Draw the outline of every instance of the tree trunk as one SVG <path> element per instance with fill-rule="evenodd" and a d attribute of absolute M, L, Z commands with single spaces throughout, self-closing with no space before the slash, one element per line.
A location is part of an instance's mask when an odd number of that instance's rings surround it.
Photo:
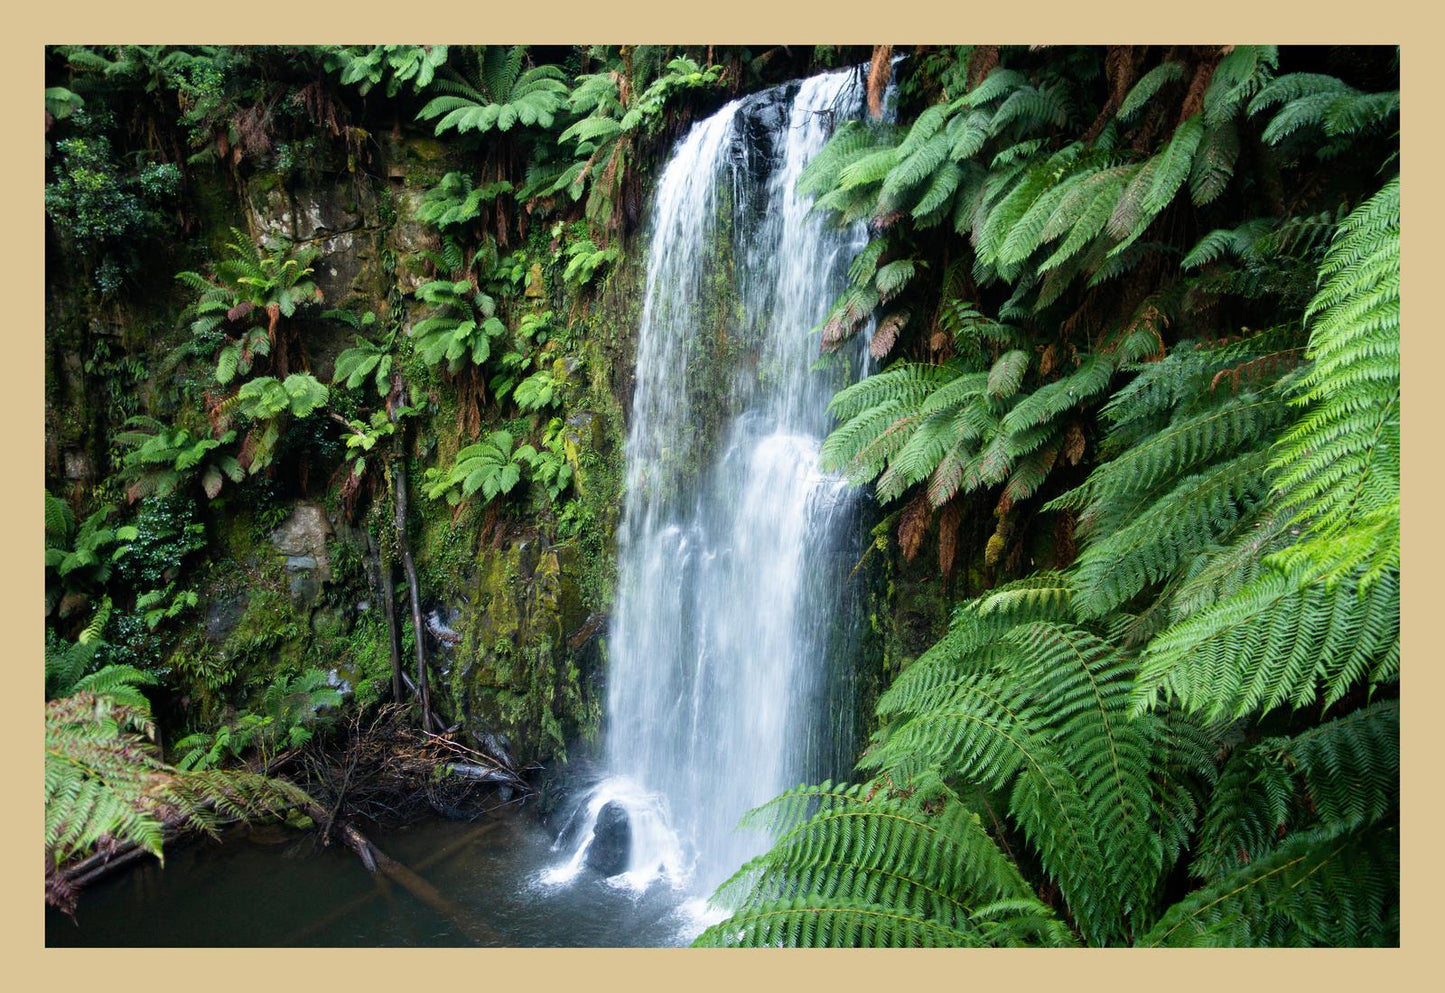
<path fill-rule="evenodd" d="M 392 699 L 399 703 L 404 699 L 402 683 L 403 669 L 400 651 L 400 642 L 395 613 L 394 594 L 391 563 L 383 561 L 378 546 L 369 531 L 367 537 L 368 549 L 376 565 L 378 580 L 378 591 L 379 601 L 387 626 L 389 652 L 392 664 Z"/>
<path fill-rule="evenodd" d="M 435 723 L 430 706 L 428 677 L 424 643 L 425 633 L 421 609 L 418 580 L 411 549 L 406 521 L 407 512 L 406 477 L 402 459 L 399 454 L 393 469 L 393 476 L 396 499 L 396 527 L 404 572 L 407 579 L 413 624 L 417 671 L 417 683 L 422 711 L 422 725 L 424 729 L 435 730 Z"/>
<path fill-rule="evenodd" d="M 392 473 L 395 498 L 395 522 L 397 539 L 410 596 L 417 667 L 417 684 L 422 713 L 422 729 L 437 730 L 437 723 L 431 711 L 425 649 L 425 630 L 422 616 L 418 581 L 412 553 L 407 522 L 407 490 L 405 464 L 405 428 L 398 421 L 395 404 L 390 404 L 391 418 L 396 427 L 393 437 L 393 458 Z M 405 386 L 398 372 L 393 381 L 393 394 L 399 398 L 405 398 Z"/>

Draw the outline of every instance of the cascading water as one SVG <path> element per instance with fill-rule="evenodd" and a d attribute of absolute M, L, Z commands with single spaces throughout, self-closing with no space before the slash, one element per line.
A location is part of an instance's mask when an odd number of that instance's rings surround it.
<path fill-rule="evenodd" d="M 625 869 L 608 881 L 641 890 L 659 878 L 704 897 L 769 839 L 735 829 L 742 813 L 801 781 L 847 772 L 856 738 L 849 660 L 857 641 L 858 593 L 851 573 L 861 545 L 857 504 L 843 480 L 818 468 L 831 393 L 858 373 L 862 352 L 817 370 L 818 340 L 809 334 L 845 284 L 847 265 L 866 240 L 865 229 L 831 230 L 795 191 L 799 174 L 839 121 L 861 114 L 864 89 L 859 71 L 821 75 L 732 102 L 689 131 L 664 169 L 655 195 L 627 459 L 627 498 L 621 539 L 619 584 L 608 644 L 610 663 L 605 762 L 609 777 L 594 788 L 577 814 L 570 858 L 549 872 L 550 882 L 569 880 L 582 870 L 598 819 L 610 804 L 625 812 L 631 840 Z"/>

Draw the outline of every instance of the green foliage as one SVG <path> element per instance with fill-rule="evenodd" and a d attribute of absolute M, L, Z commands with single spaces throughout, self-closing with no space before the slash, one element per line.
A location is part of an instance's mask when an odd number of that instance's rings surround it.
<path fill-rule="evenodd" d="M 580 118 L 560 133 L 557 144 L 575 143 L 575 162 L 556 173 L 544 172 L 540 178 L 527 184 L 526 190 L 549 194 L 565 193 L 576 202 L 590 189 L 584 213 L 591 222 L 614 225 L 616 210 L 636 152 L 639 136 L 656 131 L 668 104 L 687 92 L 717 85 L 723 71 L 716 65 L 705 69 L 687 57 L 670 59 L 660 75 L 645 84 L 635 76 L 627 78 L 628 66 L 579 76 L 568 98 L 568 110 Z"/>
<path fill-rule="evenodd" d="M 581 287 L 591 282 L 600 268 L 615 261 L 619 255 L 616 248 L 599 249 L 589 238 L 570 243 L 566 252 L 568 262 L 563 275 L 565 281 Z"/>
<path fill-rule="evenodd" d="M 127 429 L 114 437 L 117 443 L 128 448 L 121 460 L 120 477 L 130 483 L 126 494 L 132 501 L 149 496 L 168 497 L 197 475 L 208 498 L 215 499 L 221 491 L 226 479 L 238 484 L 245 476 L 244 470 L 234 455 L 219 449 L 235 440 L 235 431 L 227 431 L 219 437 L 194 437 L 184 428 L 168 426 L 154 418 L 139 416 L 127 420 Z"/>
<path fill-rule="evenodd" d="M 60 157 L 54 169 L 55 180 L 46 186 L 46 207 L 48 216 L 65 232 L 85 244 L 98 246 L 107 241 L 135 236 L 156 223 L 154 213 L 159 205 L 175 194 L 179 181 L 179 172 L 173 164 L 152 163 L 133 176 L 120 175 L 107 138 L 103 136 L 63 139 L 55 144 Z"/>
<path fill-rule="evenodd" d="M 1206 946 L 1259 947 L 1284 945 L 1375 946 L 1392 944 L 1398 940 L 1398 899 L 1399 847 L 1398 828 L 1387 823 L 1352 831 L 1333 826 L 1297 834 L 1269 854 L 1196 891 L 1175 906 L 1139 941 L 1142 946 Z"/>
<path fill-rule="evenodd" d="M 165 620 L 169 620 L 196 606 L 199 601 L 199 595 L 193 590 L 176 591 L 173 583 L 162 590 L 152 590 L 138 597 L 136 603 L 136 609 L 142 612 L 147 627 L 152 630 Z"/>
<path fill-rule="evenodd" d="M 1252 115 L 1278 107 L 1261 137 L 1268 144 L 1281 145 L 1297 132 L 1305 130 L 1319 130 L 1332 139 L 1316 150 L 1317 157 L 1328 159 L 1348 149 L 1350 139 L 1361 133 L 1382 129 L 1399 113 L 1399 92 L 1363 93 L 1334 76 L 1309 73 L 1291 73 L 1274 79 L 1251 100 L 1248 111 Z"/>
<path fill-rule="evenodd" d="M 471 131 L 485 133 L 494 129 L 505 132 L 516 126 L 550 128 L 556 115 L 565 107 L 568 91 L 562 71 L 556 66 L 544 65 L 523 69 L 527 46 L 485 46 L 472 53 L 472 72 L 452 71 L 433 80 L 432 87 L 447 93 L 429 101 L 418 114 L 418 119 L 430 121 L 439 117 L 434 131 L 438 136 L 451 129 L 463 134 Z"/>
<path fill-rule="evenodd" d="M 228 385 L 238 374 L 243 376 L 249 374 L 256 357 L 270 355 L 270 340 L 265 329 L 257 327 L 241 333 L 240 337 L 224 344 L 218 354 L 215 375 L 216 381 L 222 385 Z"/>
<path fill-rule="evenodd" d="M 146 590 L 160 588 L 177 577 L 189 556 L 206 546 L 206 526 L 196 519 L 196 503 L 190 496 L 178 492 L 166 497 L 156 497 L 143 501 L 133 523 L 134 535 L 128 538 L 124 553 L 115 557 L 115 578 L 133 589 Z"/>
<path fill-rule="evenodd" d="M 944 637 L 900 674 L 876 703 L 877 729 L 858 766 L 873 780 L 861 787 L 800 787 L 749 816 L 776 841 L 717 893 L 733 916 L 705 932 L 699 944 L 1201 945 L 1388 944 L 1398 941 L 1399 405 L 1398 179 L 1372 197 L 1339 192 L 1380 181 L 1335 163 L 1343 135 L 1395 162 L 1386 134 L 1399 95 L 1366 93 L 1336 78 L 1278 72 L 1284 56 L 1269 46 L 1235 46 L 1204 76 L 1183 60 L 1111 77 L 1122 102 L 1093 111 L 1072 76 L 1016 54 L 960 96 L 926 101 L 909 123 L 845 126 L 806 169 L 799 186 L 840 223 L 869 219 L 875 236 L 854 261 L 849 287 L 822 328 L 823 347 L 837 347 L 874 321 L 873 356 L 907 356 L 837 394 L 823 461 L 906 506 L 898 528 L 905 551 L 921 530 L 915 510 L 987 489 L 1001 519 L 984 559 L 999 562 L 1015 503 L 1063 479 L 1040 516 L 1067 525 L 1065 572 L 1035 572 L 964 602 Z M 1250 201 L 1258 176 L 1239 181 L 1244 144 L 1260 133 L 1287 169 L 1315 169 L 1320 191 L 1271 209 Z M 966 260 L 946 267 L 933 291 L 886 268 L 940 255 L 940 239 Z M 1082 483 L 1059 468 L 1081 462 L 1089 441 L 1096 457 Z M 996 299 L 993 319 L 959 299 Z"/>
<path fill-rule="evenodd" d="M 395 435 L 398 423 L 383 409 L 372 413 L 368 422 L 354 419 L 348 422 L 350 432 L 345 438 L 346 455 L 352 466 L 353 478 L 362 478 L 367 466 L 367 456 L 381 439 Z M 401 406 L 395 409 L 398 418 L 414 412 L 410 407 Z"/>
<path fill-rule="evenodd" d="M 524 379 L 516 385 L 513 396 L 518 407 L 524 411 L 533 411 L 555 406 L 560 403 L 561 383 L 553 377 L 549 371 L 541 370 Z"/>
<path fill-rule="evenodd" d="M 233 724 L 227 724 L 212 732 L 196 732 L 176 742 L 175 750 L 181 757 L 176 764 L 181 771 L 215 769 L 228 760 L 240 760 L 249 749 L 256 749 L 263 768 L 268 767 L 282 749 L 300 747 L 311 739 L 318 725 L 326 722 L 329 711 L 339 706 L 342 700 L 340 692 L 329 684 L 327 672 L 311 669 L 295 677 L 283 675 L 268 686 L 262 698 L 259 712 L 242 712 Z"/>
<path fill-rule="evenodd" d="M 45 500 L 45 563 L 48 584 L 52 570 L 59 583 L 47 596 L 47 615 L 57 606 L 60 589 L 82 589 L 101 586 L 109 580 L 113 563 L 127 552 L 128 544 L 138 536 L 136 528 L 129 525 L 113 527 L 108 523 L 115 510 L 114 506 L 103 506 L 90 515 L 77 527 L 73 513 L 66 502 L 53 496 L 47 490 Z"/>
<path fill-rule="evenodd" d="M 1309 412 L 1281 439 L 1276 455 L 1283 506 L 1294 513 L 1296 523 L 1307 524 L 1319 536 L 1336 534 L 1370 514 L 1392 508 L 1398 516 L 1400 383 L 1399 376 L 1399 184 L 1398 177 L 1345 218 L 1320 270 L 1321 289 L 1305 312 L 1312 329 L 1307 355 L 1313 365 L 1293 390 L 1292 401 Z"/>
<path fill-rule="evenodd" d="M 481 205 L 513 191 L 512 183 L 505 181 L 492 182 L 480 187 L 474 187 L 471 177 L 456 172 L 446 173 L 438 186 L 427 191 L 416 213 L 417 219 L 441 230 L 475 221 L 481 216 Z"/>
<path fill-rule="evenodd" d="M 750 909 L 704 932 L 697 945 L 928 946 L 972 946 L 1030 940 L 1055 947 L 1075 944 L 1067 929 L 1039 899 L 985 831 L 979 817 L 939 782 L 900 792 L 878 782 L 860 785 L 826 784 L 792 790 L 749 815 L 744 824 L 777 832 L 781 838 L 771 851 L 748 864 L 718 890 L 722 898 L 747 899 Z"/>
<path fill-rule="evenodd" d="M 1112 381 L 1117 359 L 1110 355 L 1087 356 L 1076 371 L 1028 393 L 1019 389 L 1032 364 L 1027 354 L 1015 348 L 999 356 L 985 372 L 959 360 L 939 365 L 900 362 L 837 393 L 830 407 L 842 422 L 826 440 L 822 451 L 825 468 L 844 470 L 855 483 L 876 480 L 880 500 L 895 500 L 913 485 L 926 482 L 929 502 L 939 508 L 959 493 L 1004 484 L 1009 503 L 1032 496 L 1061 453 L 1077 462 L 1078 451 L 1069 454 L 1068 417 L 1077 405 L 1104 392 Z M 981 333 L 968 324 L 985 324 L 989 333 L 1007 341 L 1019 336 L 1017 329 L 989 321 L 963 303 L 957 311 L 962 333 Z"/>
<path fill-rule="evenodd" d="M 284 241 L 269 250 L 257 246 L 244 233 L 232 228 L 233 241 L 226 243 L 230 256 L 213 264 L 211 278 L 192 271 L 178 272 L 176 279 L 199 296 L 181 317 L 189 319 L 193 337 L 192 350 L 209 356 L 216 347 L 216 382 L 227 385 L 239 374 L 249 374 L 257 357 L 270 355 L 276 343 L 282 319 L 294 316 L 300 308 L 321 301 L 322 293 L 311 278 L 318 250 L 309 246 L 298 249 Z"/>
<path fill-rule="evenodd" d="M 84 106 L 84 98 L 64 87 L 47 87 L 44 94 L 45 110 L 48 118 L 47 125 L 52 121 L 65 119 Z"/>
<path fill-rule="evenodd" d="M 269 376 L 245 382 L 237 394 L 237 411 L 245 415 L 260 420 L 266 420 L 285 414 L 300 418 L 308 416 L 326 403 L 329 393 L 328 388 L 309 373 L 290 374 L 283 382 Z"/>
<path fill-rule="evenodd" d="M 483 440 L 460 450 L 449 469 L 432 468 L 427 470 L 424 479 L 425 492 L 430 499 L 446 498 L 448 503 L 454 506 L 481 491 L 484 505 L 498 496 L 508 494 L 521 480 L 528 457 L 536 453 L 529 445 L 517 446 L 511 433 L 504 431 L 493 431 Z"/>
<path fill-rule="evenodd" d="M 347 390 L 357 389 L 371 376 L 378 397 L 384 398 L 391 390 L 391 375 L 396 344 L 396 332 L 393 327 L 378 342 L 356 336 L 356 347 L 345 349 L 336 356 L 332 384 L 343 384 Z M 360 319 L 345 311 L 326 311 L 322 316 L 343 320 L 357 330 L 372 327 L 376 321 L 376 313 L 369 311 Z"/>
<path fill-rule="evenodd" d="M 469 364 L 479 366 L 488 361 L 493 342 L 505 335 L 506 327 L 496 315 L 496 300 L 477 289 L 466 279 L 454 281 L 441 279 L 422 284 L 415 292 L 417 298 L 440 312 L 419 321 L 410 329 L 417 355 L 430 366 L 446 361 L 448 371 L 455 374 Z"/>
<path fill-rule="evenodd" d="M 421 93 L 429 87 L 438 68 L 447 62 L 448 46 L 377 45 L 360 52 L 344 46 L 328 46 L 325 50 L 325 65 L 328 71 L 338 72 L 342 84 L 355 86 L 363 97 L 385 80 L 385 94 L 393 99 L 409 84 L 414 92 Z"/>
<path fill-rule="evenodd" d="M 1231 597 L 1212 605 L 1161 634 L 1150 645 L 1142 660 L 1140 706 L 1156 704 L 1160 691 L 1184 707 L 1216 719 L 1270 710 L 1288 704 L 1299 709 L 1319 699 L 1328 707 L 1365 679 L 1374 684 L 1393 680 L 1399 672 L 1399 591 L 1396 579 L 1383 579 L 1363 589 L 1357 582 L 1311 583 L 1308 576 L 1281 574 L 1270 571 Z"/>
<path fill-rule="evenodd" d="M 45 846 L 48 901 L 66 908 L 73 903 L 73 893 L 56 877 L 55 870 L 108 838 L 133 843 L 161 859 L 164 825 L 213 832 L 220 821 L 270 816 L 307 800 L 303 793 L 288 783 L 246 773 L 182 772 L 162 763 L 150 739 L 149 712 L 90 690 L 47 702 L 45 720 Z"/>
<path fill-rule="evenodd" d="M 83 629 L 75 642 L 68 642 L 58 636 L 52 628 L 46 628 L 45 677 L 47 699 L 68 694 L 84 676 L 97 650 L 102 644 L 102 635 L 111 613 L 110 599 L 105 598 L 88 625 Z"/>
<path fill-rule="evenodd" d="M 289 418 L 305 418 L 324 407 L 330 396 L 328 388 L 309 373 L 292 373 L 282 381 L 270 376 L 253 379 L 243 384 L 230 402 L 230 411 L 253 419 L 258 424 L 248 435 L 243 448 L 248 461 L 245 467 L 247 473 L 254 475 L 267 468 L 274 459 L 283 424 Z"/>
<path fill-rule="evenodd" d="M 558 418 L 552 418 L 544 429 L 541 449 L 525 443 L 521 444 L 508 431 L 493 431 L 484 440 L 460 450 L 450 468 L 430 468 L 425 472 L 424 485 L 427 496 L 434 500 L 444 497 L 452 507 L 480 492 L 483 505 L 511 492 L 526 478 L 545 489 L 553 502 L 572 484 L 574 472 L 565 452 L 565 424 Z"/>
<path fill-rule="evenodd" d="M 57 140 L 47 154 L 53 161 L 50 180 L 45 187 L 45 212 L 55 230 L 88 257 L 96 287 L 103 296 L 113 296 L 141 266 L 141 247 L 162 230 L 166 210 L 173 205 L 180 185 L 180 172 L 175 164 L 141 157 L 139 166 L 113 150 L 109 118 L 93 116 L 82 109 L 83 97 L 61 87 L 46 90 L 47 113 L 53 120 L 66 120 L 67 137 Z"/>
<path fill-rule="evenodd" d="M 529 464 L 531 481 L 546 489 L 549 499 L 555 503 L 559 497 L 573 483 L 574 471 L 566 453 L 565 424 L 560 418 L 551 418 L 544 432 L 542 447 L 528 452 L 529 446 L 523 446 L 522 456 Z"/>

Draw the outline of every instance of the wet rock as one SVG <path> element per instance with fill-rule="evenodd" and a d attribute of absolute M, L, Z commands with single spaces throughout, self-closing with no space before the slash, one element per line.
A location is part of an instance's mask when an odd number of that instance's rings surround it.
<path fill-rule="evenodd" d="M 207 640 L 213 644 L 219 645 L 224 643 L 244 615 L 248 600 L 248 596 L 244 590 L 234 596 L 215 600 L 207 605 L 204 622 L 204 633 Z"/>
<path fill-rule="evenodd" d="M 416 214 L 423 201 L 424 193 L 422 189 L 406 188 L 396 191 L 394 198 L 397 218 L 389 233 L 389 245 L 399 262 L 396 275 L 397 286 L 405 292 L 412 292 L 427 279 L 423 251 L 440 247 L 434 229 L 416 219 Z"/>
<path fill-rule="evenodd" d="M 570 380 L 573 374 L 583 367 L 582 359 L 573 356 L 557 358 L 553 363 L 552 370 L 552 377 L 561 382 L 566 382 Z"/>
<path fill-rule="evenodd" d="M 327 672 L 327 685 L 335 689 L 343 696 L 347 696 L 352 693 L 353 687 L 350 676 L 354 675 L 350 670 L 332 669 Z"/>
<path fill-rule="evenodd" d="M 293 606 L 302 610 L 309 609 L 319 598 L 321 591 L 321 583 L 316 573 L 312 571 L 302 571 L 294 574 L 289 585 L 289 593 Z"/>
<path fill-rule="evenodd" d="M 506 739 L 504 763 L 516 769 L 566 757 L 566 743 L 575 740 L 596 718 L 598 707 L 591 694 L 590 674 L 578 667 L 566 642 L 588 618 L 578 579 L 583 569 L 575 548 L 568 545 L 550 545 L 537 535 L 520 536 L 501 548 L 483 548 L 471 588 L 451 616 L 437 618 L 463 637 L 462 648 L 437 657 L 452 665 L 444 686 L 475 747 L 497 756 L 490 743 Z"/>
<path fill-rule="evenodd" d="M 459 611 L 446 607 L 439 607 L 428 612 L 425 619 L 426 628 L 438 646 L 445 650 L 454 647 L 462 642 L 462 635 L 452 626 L 460 615 Z"/>
<path fill-rule="evenodd" d="M 592 411 L 578 411 L 567 418 L 566 440 L 579 448 L 586 449 L 604 450 L 606 446 L 605 428 L 599 416 Z"/>
<path fill-rule="evenodd" d="M 350 630 L 350 619 L 346 611 L 342 607 L 332 606 L 315 610 L 311 617 L 311 627 L 318 637 L 326 639 L 333 639 L 345 636 Z"/>
<path fill-rule="evenodd" d="M 525 288 L 525 296 L 529 298 L 543 298 L 547 295 L 541 262 L 533 263 L 529 271 Z"/>
<path fill-rule="evenodd" d="M 252 223 L 266 245 L 272 246 L 284 241 L 305 242 L 319 251 L 312 278 L 329 305 L 342 305 L 351 294 L 368 295 L 375 258 L 374 230 L 378 224 L 374 197 L 367 187 L 342 176 L 290 189 L 283 189 L 275 174 L 260 173 L 248 183 L 246 203 L 252 216 Z"/>
<path fill-rule="evenodd" d="M 586 852 L 586 864 L 606 876 L 612 876 L 626 871 L 630 859 L 631 841 L 631 830 L 627 815 L 622 806 L 614 802 L 609 802 L 600 810 L 593 834 L 593 839 Z"/>

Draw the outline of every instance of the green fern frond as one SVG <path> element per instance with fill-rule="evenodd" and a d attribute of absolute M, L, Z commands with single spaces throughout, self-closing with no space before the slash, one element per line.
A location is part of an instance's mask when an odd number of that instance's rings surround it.
<path fill-rule="evenodd" d="M 1158 706 L 1161 694 L 1189 710 L 1213 719 L 1233 718 L 1290 704 L 1297 709 L 1319 700 L 1327 707 L 1363 681 L 1378 682 L 1394 679 L 1399 663 L 1399 606 L 1397 577 L 1384 577 L 1366 589 L 1346 579 L 1333 584 L 1303 582 L 1301 577 L 1270 571 L 1240 593 L 1177 624 L 1151 643 L 1141 659 L 1135 711 Z"/>
<path fill-rule="evenodd" d="M 1294 836 L 1269 855 L 1238 870 L 1193 893 L 1169 909 L 1138 943 L 1142 946 L 1207 946 L 1256 947 L 1283 944 L 1315 944 L 1339 947 L 1392 944 L 1398 941 L 1398 907 L 1391 896 L 1398 884 L 1398 830 L 1389 824 L 1379 824 L 1357 831 L 1323 828 Z"/>
<path fill-rule="evenodd" d="M 1295 389 L 1294 401 L 1308 407 L 1308 413 L 1281 439 L 1277 453 L 1278 484 L 1282 505 L 1320 536 L 1335 533 L 1356 519 L 1399 498 L 1399 182 L 1396 178 L 1346 218 L 1320 269 L 1321 288 L 1305 313 L 1312 332 L 1307 355 L 1314 364 Z"/>

